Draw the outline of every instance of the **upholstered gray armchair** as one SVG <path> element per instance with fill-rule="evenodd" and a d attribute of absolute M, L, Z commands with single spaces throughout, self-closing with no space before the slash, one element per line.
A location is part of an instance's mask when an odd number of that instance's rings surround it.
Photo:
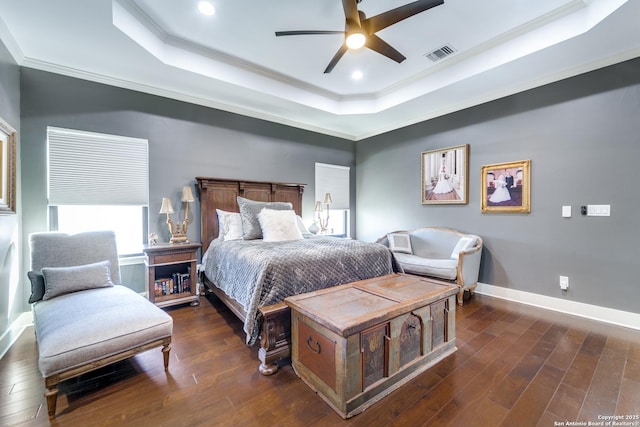
<path fill-rule="evenodd" d="M 101 231 L 69 235 L 62 233 L 35 233 L 30 236 L 31 260 L 31 270 L 28 274 L 32 287 L 32 293 L 29 302 L 33 304 L 33 312 L 39 355 L 39 367 L 45 381 L 48 412 L 50 419 L 55 416 L 58 389 L 57 384 L 62 381 L 133 356 L 138 353 L 162 345 L 165 371 L 168 365 L 173 322 L 171 317 L 139 294 L 120 284 L 120 273 L 114 232 Z"/>

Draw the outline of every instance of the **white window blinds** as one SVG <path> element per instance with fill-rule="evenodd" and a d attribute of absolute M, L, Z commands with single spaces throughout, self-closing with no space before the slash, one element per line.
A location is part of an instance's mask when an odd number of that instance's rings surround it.
<path fill-rule="evenodd" d="M 350 209 L 350 181 L 349 177 L 350 171 L 349 167 L 319 163 L 315 163 L 315 193 L 316 201 L 324 201 L 325 193 L 331 193 L 332 203 L 329 209 Z"/>
<path fill-rule="evenodd" d="M 148 140 L 59 128 L 47 127 L 48 151 L 48 171 L 49 205 L 148 205 Z"/>

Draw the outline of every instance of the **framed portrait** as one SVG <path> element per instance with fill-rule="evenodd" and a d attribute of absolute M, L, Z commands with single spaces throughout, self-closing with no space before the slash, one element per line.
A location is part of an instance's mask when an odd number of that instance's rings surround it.
<path fill-rule="evenodd" d="M 523 213 L 530 213 L 530 160 L 524 160 L 512 162 L 495 164 L 482 166 L 481 175 L 482 190 L 481 201 L 481 206 L 482 212 L 500 212 Z"/>
<path fill-rule="evenodd" d="M 468 204 L 468 166 L 469 144 L 435 150 L 421 152 L 421 176 L 422 204 Z"/>
<path fill-rule="evenodd" d="M 0 214 L 12 214 L 16 213 L 16 159 L 17 155 L 16 150 L 16 132 L 13 128 L 0 118 Z"/>

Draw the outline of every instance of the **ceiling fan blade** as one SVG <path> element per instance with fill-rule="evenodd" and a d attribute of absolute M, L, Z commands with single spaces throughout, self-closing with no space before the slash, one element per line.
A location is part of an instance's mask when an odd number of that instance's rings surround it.
<path fill-rule="evenodd" d="M 365 20 L 364 24 L 367 28 L 368 33 L 372 34 L 396 23 L 429 9 L 443 4 L 445 0 L 419 0 L 396 8 L 372 17 Z"/>
<path fill-rule="evenodd" d="M 357 5 L 357 0 L 342 0 L 343 7 L 346 20 L 347 24 L 352 24 L 357 26 L 358 28 L 361 27 L 360 16 L 358 12 Z"/>
<path fill-rule="evenodd" d="M 276 31 L 275 34 L 277 36 L 282 36 L 303 35 L 312 35 L 335 34 L 344 34 L 344 31 L 319 30 L 294 30 L 292 31 Z"/>
<path fill-rule="evenodd" d="M 340 48 L 336 53 L 324 71 L 324 73 L 330 73 L 348 49 L 346 45 L 347 44 L 343 44 Z"/>
<path fill-rule="evenodd" d="M 367 38 L 366 47 L 379 53 L 399 63 L 400 63 L 406 59 L 402 54 L 375 34 L 370 34 Z"/>

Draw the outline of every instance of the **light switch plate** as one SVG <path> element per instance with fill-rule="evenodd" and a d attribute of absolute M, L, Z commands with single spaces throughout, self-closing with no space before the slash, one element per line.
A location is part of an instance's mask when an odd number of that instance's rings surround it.
<path fill-rule="evenodd" d="M 610 205 L 588 205 L 587 208 L 587 215 L 590 216 L 610 216 Z"/>
<path fill-rule="evenodd" d="M 570 205 L 568 206 L 562 206 L 562 217 L 567 218 L 571 217 L 572 215 L 572 210 Z"/>

